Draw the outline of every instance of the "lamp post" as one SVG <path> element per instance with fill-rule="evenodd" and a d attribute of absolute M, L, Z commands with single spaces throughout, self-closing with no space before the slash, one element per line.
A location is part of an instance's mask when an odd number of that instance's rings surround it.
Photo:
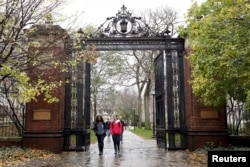
<path fill-rule="evenodd" d="M 156 92 L 152 91 L 153 101 L 153 131 L 152 138 L 155 138 L 155 111 L 154 113 L 155 107 L 154 103 L 155 99 L 155 93 Z"/>

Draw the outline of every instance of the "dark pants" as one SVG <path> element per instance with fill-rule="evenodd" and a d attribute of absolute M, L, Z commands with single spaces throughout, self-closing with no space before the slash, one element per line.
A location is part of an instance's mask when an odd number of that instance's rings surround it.
<path fill-rule="evenodd" d="M 103 151 L 104 145 L 104 139 L 106 135 L 104 134 L 102 135 L 97 135 L 98 145 L 99 150 L 102 154 Z"/>
<path fill-rule="evenodd" d="M 120 134 L 112 134 L 113 144 L 114 142 L 114 148 L 116 153 L 120 151 Z"/>

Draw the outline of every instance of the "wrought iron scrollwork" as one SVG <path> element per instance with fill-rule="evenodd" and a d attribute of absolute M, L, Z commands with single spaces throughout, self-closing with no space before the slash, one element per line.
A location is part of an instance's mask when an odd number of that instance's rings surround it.
<path fill-rule="evenodd" d="M 136 17 L 132 16 L 132 13 L 128 11 L 126 7 L 123 5 L 116 15 L 112 17 L 108 17 L 104 23 L 100 26 L 94 35 L 94 36 L 98 36 L 102 38 L 109 37 L 147 37 L 151 35 L 149 34 L 154 34 L 156 37 L 156 34 L 151 30 L 149 26 L 142 21 L 141 17 Z"/>

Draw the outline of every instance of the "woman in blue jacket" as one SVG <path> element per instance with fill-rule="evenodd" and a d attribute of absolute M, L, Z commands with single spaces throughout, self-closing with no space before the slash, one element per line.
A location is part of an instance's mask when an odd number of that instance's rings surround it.
<path fill-rule="evenodd" d="M 94 130 L 97 137 L 98 142 L 99 154 L 100 155 L 104 154 L 103 153 L 104 143 L 104 139 L 106 135 L 106 128 L 105 123 L 102 116 L 100 115 L 99 114 L 96 118 L 94 125 Z"/>

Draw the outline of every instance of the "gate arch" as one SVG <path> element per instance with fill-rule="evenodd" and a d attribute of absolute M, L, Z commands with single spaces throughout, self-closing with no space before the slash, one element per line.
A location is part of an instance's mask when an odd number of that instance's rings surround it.
<path fill-rule="evenodd" d="M 184 56 L 184 39 L 180 38 L 173 38 L 169 36 L 169 31 L 162 33 L 155 33 L 142 21 L 140 17 L 134 17 L 127 9 L 124 4 L 115 17 L 109 17 L 87 41 L 83 37 L 81 45 L 82 45 L 82 49 L 90 49 L 94 44 L 96 51 L 104 51 L 113 50 L 117 51 L 128 50 L 159 50 L 160 54 L 154 59 L 155 69 L 155 91 L 156 123 L 156 134 L 157 146 L 161 148 L 178 149 L 186 149 L 186 133 L 187 133 L 185 117 L 184 82 L 183 62 Z M 90 115 L 90 108 L 86 108 L 85 114 Z M 90 96 L 85 89 L 86 96 Z M 90 70 L 89 70 L 87 75 L 88 77 L 90 74 Z M 177 143 L 176 137 L 179 139 Z M 86 89 L 89 89 L 87 85 Z"/>

